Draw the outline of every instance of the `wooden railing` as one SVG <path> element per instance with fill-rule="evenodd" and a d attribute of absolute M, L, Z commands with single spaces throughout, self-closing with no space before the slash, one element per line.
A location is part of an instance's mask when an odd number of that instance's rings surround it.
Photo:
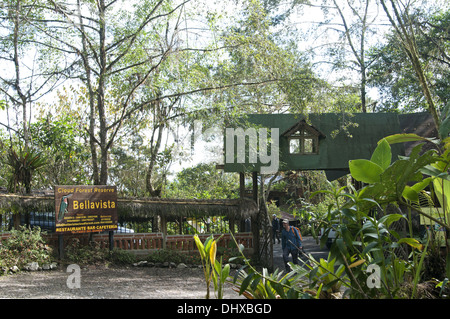
<path fill-rule="evenodd" d="M 193 235 L 167 235 L 164 246 L 164 238 L 162 233 L 120 233 L 114 235 L 114 248 L 132 251 L 138 253 L 142 253 L 165 248 L 173 250 L 189 252 L 197 250 Z M 252 233 L 236 233 L 234 236 L 238 244 L 243 244 L 245 253 L 251 253 L 253 248 L 253 240 Z M 76 235 L 63 235 L 64 245 L 70 243 L 71 239 L 75 238 L 79 241 L 80 245 L 87 245 L 89 241 L 89 234 L 78 234 Z M 225 234 L 221 235 L 217 234 L 215 238 L 222 236 L 217 243 L 218 247 L 225 247 L 223 248 L 235 247 L 234 241 L 230 234 Z M 108 247 L 109 238 L 108 234 L 93 234 L 93 240 L 100 243 L 101 247 Z M 56 248 L 58 244 L 58 234 L 48 234 L 44 236 L 49 246 Z M 211 235 L 209 234 L 200 234 L 199 237 L 203 242 Z M 0 239 L 6 239 L 9 235 L 8 233 L 0 234 Z"/>

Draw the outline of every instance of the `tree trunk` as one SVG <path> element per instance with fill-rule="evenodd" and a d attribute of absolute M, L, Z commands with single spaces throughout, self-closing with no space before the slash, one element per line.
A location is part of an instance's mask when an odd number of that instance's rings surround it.
<path fill-rule="evenodd" d="M 99 18 L 100 58 L 100 72 L 97 93 L 97 107 L 100 125 L 100 147 L 101 151 L 100 174 L 99 185 L 106 185 L 108 177 L 108 156 L 107 133 L 106 121 L 105 104 L 105 87 L 106 65 L 106 52 L 105 48 L 106 34 L 105 7 L 105 3 L 104 0 L 100 0 L 98 5 L 99 11 Z"/>
<path fill-rule="evenodd" d="M 367 82 L 366 77 L 366 73 L 367 67 L 365 59 L 365 33 L 367 30 L 368 24 L 367 19 L 369 4 L 370 0 L 366 0 L 364 14 L 362 18 L 358 15 L 357 15 L 361 22 L 360 47 L 358 52 L 353 40 L 351 36 L 351 27 L 348 26 L 347 21 L 345 17 L 343 12 L 339 6 L 337 0 L 332 0 L 341 18 L 347 40 L 353 55 L 359 68 L 360 76 L 361 80 L 360 87 L 361 111 L 365 114 L 367 112 L 366 101 L 366 94 L 367 96 L 366 87 Z M 352 8 L 351 8 L 354 13 L 356 11 Z"/>
<path fill-rule="evenodd" d="M 14 82 L 15 89 L 19 97 L 22 108 L 22 124 L 24 144 L 24 148 L 28 150 L 29 144 L 29 134 L 27 122 L 27 97 L 22 91 L 20 82 L 21 80 L 19 57 L 19 44 L 20 28 L 21 22 L 20 15 L 22 11 L 21 1 L 17 0 L 15 8 L 15 14 L 13 18 L 14 23 L 13 42 L 14 52 L 13 56 L 15 71 L 15 84 Z"/>
<path fill-rule="evenodd" d="M 152 182 L 152 178 L 156 162 L 156 158 L 160 148 L 161 144 L 163 128 L 163 124 L 158 125 L 160 126 L 154 128 L 152 136 L 150 145 L 152 154 L 151 152 L 150 162 L 146 174 L 146 191 L 153 197 L 159 197 L 161 193 L 161 189 L 155 189 Z M 158 131 L 157 140 L 154 146 L 154 136 L 157 129 Z"/>
<path fill-rule="evenodd" d="M 92 179 L 95 185 L 100 185 L 98 164 L 97 147 L 97 142 L 95 136 L 95 121 L 96 115 L 95 94 L 92 83 L 91 78 L 92 71 L 89 62 L 89 58 L 88 49 L 85 30 L 84 23 L 81 12 L 81 7 L 80 0 L 77 0 L 77 4 L 79 24 L 81 32 L 82 50 L 80 54 L 82 58 L 84 70 L 86 74 L 86 85 L 88 90 L 89 104 L 90 109 L 89 114 L 89 127 L 88 131 L 89 135 L 89 141 L 91 154 L 92 168 Z"/>
<path fill-rule="evenodd" d="M 440 119 L 439 114 L 434 102 L 431 91 L 429 87 L 427 79 L 421 64 L 416 42 L 414 32 L 407 8 L 405 10 L 401 15 L 394 0 L 390 0 L 391 5 L 395 16 L 395 21 L 390 13 L 386 5 L 385 0 L 381 0 L 381 3 L 386 14 L 395 31 L 399 37 L 402 45 L 411 63 L 416 74 L 428 105 L 428 109 L 432 116 L 439 135 L 440 135 Z"/>

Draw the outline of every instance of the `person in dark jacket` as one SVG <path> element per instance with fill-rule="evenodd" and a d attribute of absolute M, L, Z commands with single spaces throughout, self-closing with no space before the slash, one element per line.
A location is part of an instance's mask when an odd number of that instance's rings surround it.
<path fill-rule="evenodd" d="M 273 214 L 272 224 L 273 238 L 273 244 L 277 243 L 276 242 L 276 238 L 278 240 L 278 244 L 280 244 L 280 240 L 279 233 L 280 225 L 279 220 L 276 215 L 277 214 Z"/>
<path fill-rule="evenodd" d="M 285 219 L 283 220 L 282 239 L 282 244 L 283 258 L 286 270 L 288 273 L 290 270 L 288 263 L 290 254 L 292 257 L 293 264 L 298 264 L 298 252 L 302 244 L 301 242 L 300 235 L 295 227 L 289 226 L 289 221 Z"/>

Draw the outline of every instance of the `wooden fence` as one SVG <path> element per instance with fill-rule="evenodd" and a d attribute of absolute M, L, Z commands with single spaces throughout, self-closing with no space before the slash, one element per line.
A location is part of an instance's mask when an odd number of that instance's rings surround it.
<path fill-rule="evenodd" d="M 167 235 L 165 241 L 162 233 L 119 233 L 114 235 L 114 248 L 126 250 L 138 254 L 145 254 L 155 250 L 164 249 L 164 248 L 183 252 L 191 252 L 197 250 L 193 235 Z M 244 252 L 247 256 L 253 254 L 253 237 L 251 232 L 237 233 L 233 235 L 237 243 L 244 245 Z M 230 248 L 236 246 L 233 239 L 230 234 L 222 234 L 224 235 L 215 234 L 215 238 L 222 236 L 217 243 L 218 247 Z M 78 234 L 74 235 L 64 235 L 63 239 L 65 247 L 74 238 L 78 239 L 81 245 L 87 245 L 89 241 L 89 234 Z M 100 243 L 101 247 L 108 247 L 109 238 L 109 234 L 94 234 L 92 239 L 96 242 Z M 43 235 L 48 244 L 55 249 L 58 247 L 58 234 L 54 234 Z M 203 242 L 211 235 L 209 234 L 200 234 L 199 237 Z M 0 239 L 4 240 L 10 235 L 7 233 L 0 234 Z"/>

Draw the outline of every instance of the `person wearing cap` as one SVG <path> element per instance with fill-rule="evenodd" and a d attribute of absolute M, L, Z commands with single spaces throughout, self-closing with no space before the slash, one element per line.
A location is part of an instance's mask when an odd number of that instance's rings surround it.
<path fill-rule="evenodd" d="M 278 240 L 278 244 L 280 244 L 279 229 L 279 220 L 276 215 L 277 214 L 273 214 L 272 225 L 273 237 L 273 241 L 274 245 L 276 243 L 276 239 Z"/>
<path fill-rule="evenodd" d="M 282 243 L 283 259 L 285 266 L 287 272 L 290 272 L 290 268 L 288 264 L 289 259 L 289 255 L 291 255 L 293 264 L 298 264 L 298 251 L 301 246 L 301 242 L 300 235 L 295 227 L 289 226 L 289 222 L 286 218 L 284 221 L 283 219 L 282 239 Z"/>

